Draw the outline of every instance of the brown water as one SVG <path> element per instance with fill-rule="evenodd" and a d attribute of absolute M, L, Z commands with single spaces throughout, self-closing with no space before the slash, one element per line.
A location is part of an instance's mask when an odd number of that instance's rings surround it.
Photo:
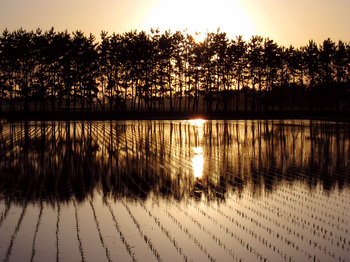
<path fill-rule="evenodd" d="M 350 125 L 346 123 L 292 120 L 276 121 L 214 121 L 192 120 L 188 121 L 117 121 L 95 122 L 88 121 L 50 122 L 2 122 L 0 126 L 0 260 L 7 261 L 187 261 L 349 261 L 350 253 L 349 223 L 350 205 Z"/>

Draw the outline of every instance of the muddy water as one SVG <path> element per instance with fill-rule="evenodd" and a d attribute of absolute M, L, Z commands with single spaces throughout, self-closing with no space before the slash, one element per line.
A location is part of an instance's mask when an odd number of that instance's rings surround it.
<path fill-rule="evenodd" d="M 45 122 L 2 122 L 0 128 L 0 259 L 6 261 L 183 261 L 346 261 L 350 256 L 349 222 L 350 210 L 350 125 L 346 123 L 292 120 L 276 121 L 215 121 L 191 120 L 187 121 L 123 121 L 93 122 L 89 121 Z"/>

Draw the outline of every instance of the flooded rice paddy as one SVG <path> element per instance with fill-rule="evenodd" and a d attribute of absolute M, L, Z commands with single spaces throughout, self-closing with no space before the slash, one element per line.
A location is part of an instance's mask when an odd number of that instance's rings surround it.
<path fill-rule="evenodd" d="M 0 259 L 4 261 L 244 261 L 349 261 L 350 255 L 349 221 L 350 213 L 350 123 L 299 120 L 269 121 L 215 121 L 191 120 L 186 121 L 114 121 L 3 122 L 0 126 Z"/>

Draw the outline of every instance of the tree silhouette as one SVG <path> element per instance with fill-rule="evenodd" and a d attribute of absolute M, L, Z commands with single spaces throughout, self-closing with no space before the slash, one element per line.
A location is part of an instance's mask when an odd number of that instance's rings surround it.
<path fill-rule="evenodd" d="M 347 74 L 349 67 L 349 59 L 346 52 L 346 48 L 345 44 L 341 41 L 339 41 L 336 47 L 335 53 L 333 59 L 334 57 L 334 61 L 335 81 L 337 83 L 334 83 L 335 87 L 335 107 L 339 110 L 344 110 L 345 108 L 345 104 L 342 100 L 342 98 L 346 98 L 347 94 L 346 92 L 347 86 Z"/>
<path fill-rule="evenodd" d="M 245 83 L 247 65 L 248 61 L 247 56 L 247 44 L 244 40 L 243 42 L 242 36 L 237 36 L 236 40 L 232 41 L 228 48 L 230 62 L 229 65 L 231 65 L 231 70 L 230 70 L 234 80 L 230 80 L 233 82 L 236 82 L 235 87 L 236 85 L 236 105 L 235 109 L 237 112 L 240 108 L 240 91 L 244 86 L 244 81 Z"/>
<path fill-rule="evenodd" d="M 297 105 L 300 107 L 298 109 L 304 109 L 304 98 L 305 94 L 304 79 L 305 72 L 304 74 L 304 65 L 303 54 L 300 49 L 296 49 L 292 46 L 291 46 L 285 50 L 285 60 L 288 72 L 287 73 L 288 82 L 287 84 L 289 93 L 291 96 L 291 101 L 289 101 L 290 105 L 290 109 L 294 111 Z"/>
<path fill-rule="evenodd" d="M 249 99 L 251 102 L 251 108 L 254 112 L 256 103 L 255 99 L 256 91 L 256 85 L 258 85 L 258 89 L 260 101 L 261 101 L 261 93 L 263 88 L 264 80 L 264 71 L 263 65 L 264 61 L 263 38 L 259 36 L 253 36 L 250 40 L 248 44 L 248 48 L 247 52 L 248 62 L 249 79 L 251 88 L 251 93 L 247 85 L 243 87 L 244 100 L 245 104 L 244 105 L 244 110 L 248 112 L 248 107 Z M 267 90 L 266 84 L 265 86 L 266 90 Z M 262 109 L 259 107 L 260 111 Z M 267 66 L 267 63 L 264 64 Z"/>
<path fill-rule="evenodd" d="M 14 79 L 12 68 L 14 60 L 13 47 L 13 34 L 10 34 L 8 30 L 4 30 L 2 37 L 0 39 L 0 77 L 0 111 L 3 110 L 3 100 L 9 100 L 11 105 L 14 105 L 13 100 L 13 87 L 14 89 L 13 81 L 13 77 Z M 12 110 L 15 108 L 11 108 Z"/>

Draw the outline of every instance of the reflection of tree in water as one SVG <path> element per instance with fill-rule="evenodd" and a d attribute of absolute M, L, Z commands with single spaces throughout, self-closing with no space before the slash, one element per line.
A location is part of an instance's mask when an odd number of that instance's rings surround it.
<path fill-rule="evenodd" d="M 346 172 L 349 168 L 349 124 L 336 124 L 327 122 L 293 123 L 288 122 L 284 123 L 271 122 L 268 127 L 266 124 L 264 127 L 265 132 L 262 133 L 263 138 L 258 136 L 253 143 L 253 149 L 258 145 L 258 158 L 251 158 L 251 165 L 252 177 L 257 183 L 257 187 L 261 189 L 261 178 L 264 182 L 265 189 L 272 190 L 275 186 L 284 181 L 290 183 L 294 181 L 303 181 L 309 184 L 310 189 L 314 188 L 318 183 L 322 183 L 324 190 L 328 191 L 337 185 L 341 190 L 345 184 L 349 185 L 349 177 Z M 260 144 L 265 144 L 265 150 L 260 149 Z"/>
<path fill-rule="evenodd" d="M 124 197 L 146 199 L 151 193 L 156 197 L 172 197 L 179 199 L 190 197 L 196 199 L 223 200 L 232 193 L 240 194 L 247 189 L 257 196 L 264 192 L 272 191 L 282 183 L 305 182 L 312 189 L 319 184 L 323 185 L 324 190 L 329 191 L 338 186 L 340 190 L 349 185 L 350 179 L 348 174 L 350 154 L 349 125 L 340 123 L 293 121 L 208 121 L 200 127 L 181 121 L 86 122 L 34 122 L 2 123 L 0 131 L 0 188 L 1 196 L 9 201 L 45 201 L 54 205 L 57 201 L 69 201 L 73 197 L 80 202 L 97 190 L 105 196 L 115 198 Z M 192 164 L 193 148 L 203 147 L 203 176 L 194 178 Z M 202 133 L 199 139 L 198 127 Z"/>
<path fill-rule="evenodd" d="M 1 143 L 5 148 L 6 155 L 2 154 L 1 169 L 1 176 L 2 192 L 7 192 L 10 197 L 14 192 L 21 199 L 33 200 L 44 199 L 49 202 L 54 203 L 57 198 L 62 201 L 70 200 L 72 194 L 79 200 L 85 199 L 87 193 L 94 189 L 96 179 L 98 179 L 98 175 L 96 167 L 98 162 L 94 154 L 98 147 L 90 139 L 82 134 L 78 136 L 75 129 L 69 124 L 45 123 L 46 122 L 34 123 L 23 122 L 18 124 L 13 123 L 9 124 L 9 131 L 10 143 Z"/>

